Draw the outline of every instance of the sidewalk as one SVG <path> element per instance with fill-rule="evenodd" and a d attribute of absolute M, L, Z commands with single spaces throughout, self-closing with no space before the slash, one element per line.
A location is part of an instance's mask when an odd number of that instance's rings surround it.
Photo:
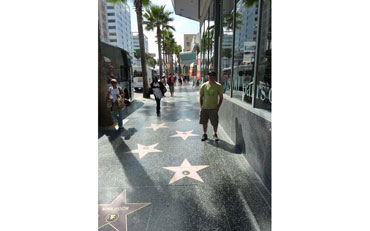
<path fill-rule="evenodd" d="M 194 88 L 190 85 L 176 87 L 174 97 L 169 97 L 169 91 L 167 97 L 162 100 L 160 117 L 155 116 L 155 99 L 145 99 L 141 107 L 127 116 L 124 121 L 125 130 L 121 133 L 109 131 L 99 135 L 99 171 L 98 175 L 99 193 L 99 230 L 162 231 L 223 230 L 257 230 L 266 231 L 271 230 L 271 197 L 269 193 L 254 173 L 248 163 L 226 135 L 221 128 L 218 135 L 222 142 L 216 144 L 212 139 L 212 130 L 210 125 L 208 131 L 209 141 L 201 142 L 202 129 L 199 120 L 198 88 Z"/>

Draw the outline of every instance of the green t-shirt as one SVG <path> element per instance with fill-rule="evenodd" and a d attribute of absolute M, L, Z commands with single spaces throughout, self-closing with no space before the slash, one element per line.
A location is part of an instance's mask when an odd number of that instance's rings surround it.
<path fill-rule="evenodd" d="M 203 95 L 203 103 L 202 108 L 205 109 L 216 109 L 218 106 L 218 96 L 223 94 L 223 89 L 221 84 L 217 82 L 212 83 L 212 84 L 208 81 L 201 86 L 200 90 L 200 94 Z"/>

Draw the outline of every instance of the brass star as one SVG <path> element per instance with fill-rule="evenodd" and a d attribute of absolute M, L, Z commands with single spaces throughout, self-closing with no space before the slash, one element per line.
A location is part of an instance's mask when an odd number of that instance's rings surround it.
<path fill-rule="evenodd" d="M 178 120 L 176 121 L 192 121 L 188 118 L 182 118 Z"/>
<path fill-rule="evenodd" d="M 184 132 L 179 131 L 175 131 L 178 133 L 175 135 L 169 137 L 180 137 L 184 140 L 186 140 L 188 137 L 193 136 L 200 136 L 196 134 L 192 134 L 192 132 L 193 130 Z"/>
<path fill-rule="evenodd" d="M 149 127 L 145 127 L 147 128 L 151 128 L 155 131 L 159 129 L 160 128 L 169 128 L 167 126 L 163 126 L 166 124 L 164 123 L 160 124 L 151 124 L 151 126 Z"/>
<path fill-rule="evenodd" d="M 155 149 L 155 147 L 160 143 L 158 143 L 151 145 L 147 146 L 139 144 L 136 145 L 138 145 L 138 149 L 134 150 L 133 150 L 130 152 L 127 153 L 138 153 L 139 155 L 139 159 L 143 158 L 146 154 L 156 152 L 162 152 L 162 150 Z"/>
<path fill-rule="evenodd" d="M 132 213 L 151 204 L 152 203 L 126 203 L 126 190 L 124 189 L 122 193 L 121 193 L 115 198 L 111 204 L 99 204 L 98 209 L 99 218 L 98 219 L 98 229 L 99 229 L 107 225 L 109 225 L 115 229 L 119 231 L 127 231 L 127 215 Z"/>
<path fill-rule="evenodd" d="M 197 171 L 201 170 L 205 168 L 209 167 L 209 165 L 196 165 L 192 166 L 188 161 L 189 160 L 185 159 L 184 160 L 180 166 L 172 167 L 162 167 L 165 169 L 175 172 L 175 174 L 170 181 L 169 184 L 171 184 L 185 177 L 188 177 L 204 183 L 204 182 L 198 174 Z"/>

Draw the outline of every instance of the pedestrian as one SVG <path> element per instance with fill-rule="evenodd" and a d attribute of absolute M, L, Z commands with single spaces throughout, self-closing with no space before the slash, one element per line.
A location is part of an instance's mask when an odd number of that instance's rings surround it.
<path fill-rule="evenodd" d="M 162 82 L 159 82 L 157 77 L 155 77 L 154 76 L 153 81 L 151 84 L 151 91 L 153 94 L 155 98 L 157 107 L 156 108 L 157 116 L 161 115 L 160 114 L 160 102 L 162 97 L 163 99 L 164 95 L 164 94 L 167 90 L 163 84 Z"/>
<path fill-rule="evenodd" d="M 215 71 L 208 73 L 209 80 L 203 84 L 200 89 L 200 105 L 201 109 L 200 114 L 200 121 L 199 123 L 203 125 L 203 129 L 204 133 L 201 140 L 204 141 L 208 139 L 207 134 L 207 128 L 208 120 L 210 120 L 213 127 L 214 133 L 213 137 L 216 142 L 220 141 L 219 140 L 217 135 L 218 121 L 219 123 L 218 112 L 220 107 L 223 101 L 223 89 L 221 84 L 215 81 L 216 75 Z"/>
<path fill-rule="evenodd" d="M 117 80 L 113 78 L 111 80 L 111 87 L 109 87 L 107 98 L 112 101 L 111 108 L 111 112 L 113 119 L 117 121 L 119 126 L 118 130 L 123 130 L 122 117 L 122 110 L 123 110 L 125 106 L 124 99 L 124 92 L 121 87 L 117 87 Z"/>
<path fill-rule="evenodd" d="M 173 96 L 174 92 L 174 86 L 176 81 L 176 77 L 172 74 L 174 73 L 170 73 L 169 78 L 168 76 L 167 84 L 168 84 L 170 88 L 171 96 Z"/>

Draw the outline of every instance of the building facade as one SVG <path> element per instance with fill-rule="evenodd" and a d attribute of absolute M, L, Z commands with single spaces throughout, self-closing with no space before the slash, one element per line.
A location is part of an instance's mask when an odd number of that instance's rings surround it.
<path fill-rule="evenodd" d="M 135 57 L 135 52 L 138 50 L 140 50 L 139 35 L 137 32 L 133 32 L 132 35 L 132 56 L 131 54 L 132 60 L 132 65 L 135 66 L 141 66 L 141 59 Z M 148 39 L 146 35 L 144 33 L 144 41 L 145 53 L 147 53 L 149 52 L 148 47 Z"/>
<path fill-rule="evenodd" d="M 196 36 L 196 34 L 184 34 L 184 45 L 183 49 L 184 53 L 186 51 L 192 51 L 192 47 L 191 45 L 193 40 Z"/>
<path fill-rule="evenodd" d="M 131 26 L 130 9 L 128 5 L 118 2 L 114 4 L 107 1 L 106 6 L 107 17 L 108 31 L 108 37 L 109 41 L 108 41 L 111 45 L 119 47 L 127 51 L 131 54 L 132 52 L 132 45 Z"/>
<path fill-rule="evenodd" d="M 265 186 L 269 193 L 271 193 L 271 106 L 272 102 L 271 63 L 271 0 L 257 0 L 250 6 L 246 4 L 254 1 L 236 0 L 172 0 L 176 14 L 200 22 L 200 53 L 198 57 L 200 61 L 201 82 L 207 81 L 207 72 L 216 70 L 217 76 L 217 81 L 222 84 L 224 91 L 224 99 L 223 104 L 219 111 L 220 124 L 225 131 L 241 152 L 253 170 Z"/>
<path fill-rule="evenodd" d="M 99 22 L 100 40 L 109 43 L 108 32 L 107 15 L 106 2 L 105 0 L 99 0 L 98 3 L 99 4 L 98 6 Z"/>

